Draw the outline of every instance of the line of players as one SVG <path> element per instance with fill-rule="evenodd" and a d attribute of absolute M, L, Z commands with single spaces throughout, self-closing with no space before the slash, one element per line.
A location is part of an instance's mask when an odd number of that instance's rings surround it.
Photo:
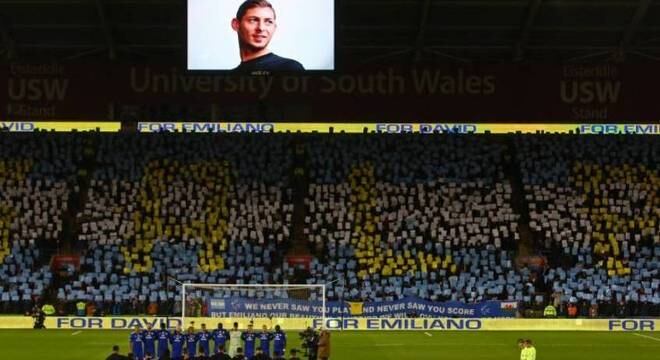
<path fill-rule="evenodd" d="M 254 359 L 258 360 L 267 359 L 283 359 L 286 348 L 286 335 L 281 329 L 279 325 L 275 326 L 275 331 L 270 332 L 264 324 L 262 331 L 258 333 L 253 330 L 253 325 L 248 325 L 247 331 L 240 331 L 236 322 L 230 332 L 223 328 L 223 324 L 219 323 L 216 330 L 209 331 L 203 323 L 199 332 L 195 332 L 192 325 L 185 334 L 178 325 L 171 333 L 163 323 L 160 330 L 154 330 L 151 325 L 147 325 L 147 329 L 143 330 L 137 326 L 130 335 L 130 347 L 134 360 L 146 360 L 165 359 L 180 360 L 207 359 L 216 354 L 221 354 L 213 358 L 224 359 L 244 359 L 249 360 Z M 273 345 L 273 350 L 271 358 L 271 341 Z M 259 339 L 259 348 L 255 346 Z"/>

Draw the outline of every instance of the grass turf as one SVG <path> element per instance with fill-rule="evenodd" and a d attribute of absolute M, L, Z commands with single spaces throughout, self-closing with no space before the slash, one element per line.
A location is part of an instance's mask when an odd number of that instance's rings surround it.
<path fill-rule="evenodd" d="M 633 359 L 638 360 L 656 360 L 660 358 L 660 336 L 656 333 L 568 332 L 429 332 L 411 331 L 407 332 L 389 331 L 347 331 L 332 333 L 332 359 L 383 360 L 391 359 L 438 360 L 490 359 L 495 360 L 520 359 L 515 343 L 518 338 L 531 338 L 536 343 L 538 360 L 581 360 L 588 359 L 611 360 Z M 0 330 L 0 358 L 16 360 L 104 360 L 114 344 L 120 345 L 123 353 L 127 351 L 129 331 L 115 330 L 42 330 Z M 297 333 L 289 333 L 290 344 L 288 348 L 296 347 L 300 349 Z"/>

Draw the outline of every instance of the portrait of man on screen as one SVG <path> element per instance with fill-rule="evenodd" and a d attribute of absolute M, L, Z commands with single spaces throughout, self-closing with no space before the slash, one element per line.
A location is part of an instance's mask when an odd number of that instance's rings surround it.
<path fill-rule="evenodd" d="M 246 73 L 263 72 L 274 73 L 281 72 L 297 72 L 304 71 L 302 64 L 295 60 L 281 57 L 270 51 L 268 47 L 276 32 L 277 28 L 276 11 L 268 0 L 246 0 L 239 7 L 235 17 L 231 22 L 232 29 L 237 33 L 241 60 L 240 64 L 234 71 Z"/>

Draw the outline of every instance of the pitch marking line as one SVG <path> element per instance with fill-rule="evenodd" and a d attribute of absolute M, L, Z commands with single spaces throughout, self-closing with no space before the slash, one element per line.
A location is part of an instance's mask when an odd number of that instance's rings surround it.
<path fill-rule="evenodd" d="M 424 334 L 430 337 L 432 337 L 432 334 L 428 332 L 424 332 Z"/>
<path fill-rule="evenodd" d="M 79 334 L 83 331 L 77 331 L 73 333 L 70 335 L 74 336 Z"/>
<path fill-rule="evenodd" d="M 634 333 L 632 335 L 649 339 L 660 342 L 660 338 L 658 338 L 646 335 Z"/>
<path fill-rule="evenodd" d="M 467 347 L 465 346 L 490 348 L 495 347 L 510 347 L 510 345 L 499 343 L 488 344 L 484 343 L 480 344 L 470 343 L 430 343 L 414 343 L 404 344 L 400 343 L 384 344 L 385 343 L 378 344 L 374 344 L 375 347 L 396 347 L 400 346 L 417 347 L 430 347 L 434 348 L 437 347 L 441 348 L 454 347 Z M 551 344 L 544 344 L 543 347 L 555 347 L 578 348 L 592 348 L 602 346 L 601 344 L 587 344 L 565 343 L 555 343 Z M 650 343 L 645 343 L 637 346 L 642 347 L 657 348 L 657 345 Z M 629 347 L 629 345 L 623 344 L 608 344 L 607 347 Z M 364 347 L 361 345 L 344 345 L 347 347 Z M 95 343 L 98 345 L 107 345 L 107 343 Z M 656 338 L 652 338 L 659 341 L 660 339 Z M 94 343 L 86 343 L 89 344 L 96 344 Z"/>

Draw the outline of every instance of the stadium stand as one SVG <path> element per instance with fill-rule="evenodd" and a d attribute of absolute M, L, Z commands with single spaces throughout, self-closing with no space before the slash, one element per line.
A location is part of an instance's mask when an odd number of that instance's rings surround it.
<path fill-rule="evenodd" d="M 59 246 L 64 226 L 63 214 L 68 211 L 70 194 L 79 190 L 76 181 L 76 163 L 81 158 L 74 150 L 76 143 L 70 136 L 46 134 L 1 134 L 0 139 L 0 309 L 3 313 L 23 313 L 30 310 L 35 302 L 39 300 L 51 283 L 53 276 L 47 264 L 50 253 Z"/>
<path fill-rule="evenodd" d="M 79 300 L 94 302 L 99 312 L 114 313 L 143 313 L 151 307 L 152 311 L 167 314 L 180 308 L 180 293 L 172 279 L 200 283 L 265 283 L 286 281 L 287 273 L 279 265 L 289 239 L 292 207 L 287 181 L 290 159 L 286 151 L 286 139 L 282 137 L 259 138 L 244 136 L 227 136 L 220 141 L 212 136 L 190 138 L 184 135 L 118 135 L 102 137 L 98 147 L 95 167 L 88 191 L 88 199 L 78 218 L 80 225 L 79 241 L 84 249 L 81 272 L 77 280 L 60 288 L 57 297 L 70 305 Z M 162 304 L 157 309 L 151 304 Z"/>
<path fill-rule="evenodd" d="M 521 136 L 515 139 L 526 197 L 530 210 L 530 225 L 540 249 L 548 252 L 552 268 L 547 272 L 546 280 L 552 289 L 555 303 L 565 315 L 569 304 L 576 304 L 580 315 L 587 316 L 592 311 L 604 316 L 647 316 L 659 313 L 660 297 L 659 263 L 660 257 L 660 175 L 657 167 L 660 162 L 660 142 L 650 137 L 621 137 Z"/>
<path fill-rule="evenodd" d="M 660 145 L 653 138 L 552 136 L 546 135 L 502 137 L 478 136 L 308 135 L 295 135 L 75 134 L 35 134 L 0 135 L 0 311 L 6 313 L 26 312 L 43 297 L 58 299 L 60 312 L 75 313 L 75 303 L 85 301 L 91 314 L 177 314 L 182 306 L 177 282 L 266 284 L 298 282 L 300 273 L 283 259 L 294 242 L 302 242 L 314 257 L 303 281 L 329 284 L 328 300 L 385 301 L 413 296 L 434 301 L 512 300 L 537 309 L 552 301 L 562 317 L 575 311 L 575 316 L 657 316 L 660 311 L 660 200 L 658 196 Z M 68 268 L 66 276 L 54 275 L 46 263 L 66 239 L 82 255 L 80 269 Z M 522 245 L 520 226 L 528 221 L 535 253 L 547 255 L 547 268 L 539 270 L 526 267 L 516 257 Z M 246 290 L 232 292 L 220 290 L 214 296 L 287 297 L 289 293 Z M 199 314 L 205 305 L 194 299 L 208 295 L 197 289 L 187 309 Z M 517 208 L 515 198 L 522 198 L 526 206 Z M 303 215 L 295 219 L 294 208 Z"/>
<path fill-rule="evenodd" d="M 311 183 L 307 201 L 306 231 L 310 245 L 317 258 L 313 263 L 310 283 L 338 281 L 328 292 L 330 299 L 386 301 L 411 296 L 434 300 L 453 300 L 471 302 L 493 299 L 531 301 L 536 292 L 533 286 L 524 284 L 530 274 L 527 268 L 517 273 L 513 266 L 511 254 L 517 238 L 517 218 L 510 205 L 511 188 L 504 178 L 505 146 L 491 139 L 470 137 L 447 137 L 439 141 L 436 137 L 420 136 L 339 136 L 333 137 L 318 137 L 308 145 Z"/>

